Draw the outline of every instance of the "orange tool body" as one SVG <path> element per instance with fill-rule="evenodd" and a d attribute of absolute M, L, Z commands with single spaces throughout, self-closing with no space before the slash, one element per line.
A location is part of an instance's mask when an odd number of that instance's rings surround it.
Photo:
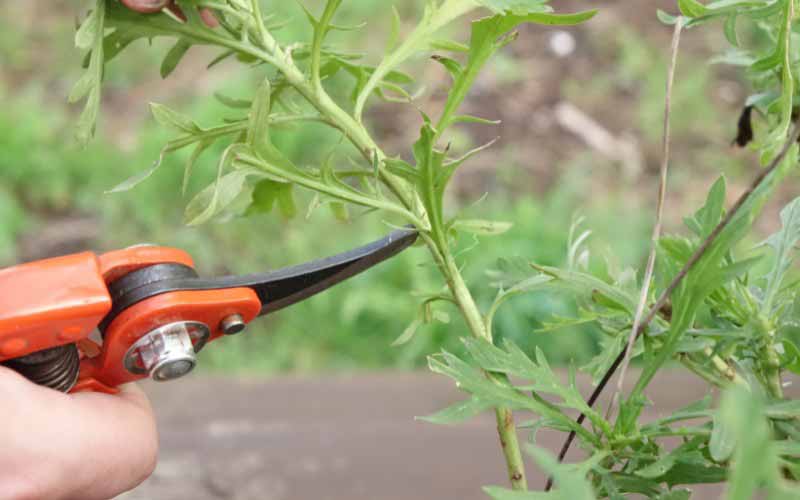
<path fill-rule="evenodd" d="M 415 241 L 416 233 L 410 230 L 398 230 L 386 237 L 363 247 L 324 259 L 263 274 L 204 279 L 198 277 L 188 253 L 173 248 L 144 246 L 114 251 L 100 255 L 87 252 L 28 263 L 0 270 L 0 363 L 18 371 L 33 381 L 65 392 L 90 391 L 115 392 L 118 385 L 150 376 L 157 380 L 170 380 L 188 373 L 196 363 L 194 355 L 208 343 L 226 334 L 238 333 L 255 318 L 308 298 L 397 254 Z"/>

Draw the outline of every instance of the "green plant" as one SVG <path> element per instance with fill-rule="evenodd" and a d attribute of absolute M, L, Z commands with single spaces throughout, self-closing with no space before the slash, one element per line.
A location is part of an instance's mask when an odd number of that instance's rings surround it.
<path fill-rule="evenodd" d="M 469 331 L 463 355 L 444 352 L 429 359 L 431 368 L 454 379 L 471 398 L 426 419 L 449 424 L 488 410 L 494 411 L 512 490 L 490 487 L 486 492 L 498 499 L 541 498 L 528 488 L 512 410 L 532 410 L 539 418 L 528 426 L 572 432 L 590 457 L 579 464 L 564 465 L 531 444 L 527 447 L 535 461 L 553 476 L 560 488 L 549 495 L 567 498 L 621 497 L 632 492 L 659 498 L 688 498 L 688 492 L 673 486 L 730 479 L 732 498 L 748 498 L 763 483 L 772 497 L 792 496 L 797 467 L 798 405 L 782 398 L 781 369 L 796 369 L 800 351 L 784 334 L 791 327 L 798 283 L 785 280 L 794 245 L 800 237 L 800 201 L 783 211 L 784 228 L 767 241 L 776 254 L 765 275 L 756 265 L 763 255 L 742 254 L 735 249 L 778 184 L 797 163 L 796 133 L 790 134 L 793 98 L 792 41 L 793 0 L 724 0 L 705 6 L 693 0 L 679 0 L 684 17 L 661 16 L 667 22 L 691 25 L 727 15 L 726 32 L 734 40 L 736 18 L 751 17 L 772 36 L 771 54 L 749 65 L 758 85 L 774 93 L 755 102 L 764 109 L 765 123 L 756 143 L 767 166 L 733 208 L 724 212 L 725 182 L 714 183 L 705 205 L 685 221 L 692 235 L 659 237 L 655 274 L 639 304 L 635 273 L 621 272 L 606 279 L 587 271 L 586 234 L 574 225 L 565 269 L 508 259 L 501 261 L 490 277 L 499 290 L 492 306 L 482 313 L 462 275 L 456 244 L 459 234 L 495 235 L 508 229 L 510 224 L 452 216 L 444 207 L 444 192 L 457 169 L 486 146 L 455 157 L 446 142 L 449 130 L 463 122 L 491 124 L 489 120 L 457 114 L 480 70 L 495 53 L 516 38 L 515 27 L 523 23 L 574 24 L 590 19 L 595 11 L 564 15 L 554 14 L 544 0 L 429 0 L 418 25 L 402 39 L 396 14 L 383 59 L 375 66 L 326 42 L 332 32 L 354 29 L 333 23 L 341 0 L 328 0 L 319 16 L 305 11 L 312 30 L 307 40 L 278 41 L 275 34 L 281 21 L 263 15 L 259 0 L 179 1 L 186 20 L 167 13 L 140 17 L 113 1 L 100 0 L 78 30 L 76 45 L 89 50 L 86 72 L 70 97 L 88 101 L 78 125 L 78 138 L 85 142 L 93 133 L 105 63 L 136 39 L 162 37 L 176 39 L 161 65 L 162 75 L 168 75 L 193 45 L 208 45 L 222 50 L 212 64 L 230 56 L 254 67 L 265 78 L 248 100 L 219 97 L 237 116 L 209 128 L 163 105 L 152 104 L 154 118 L 179 134 L 162 149 L 161 157 L 190 146 L 194 148 L 185 168 L 184 190 L 196 159 L 214 144 L 224 142 L 216 181 L 196 195 L 186 209 L 187 222 L 198 225 L 215 217 L 279 212 L 288 219 L 299 212 L 294 191 L 302 188 L 314 194 L 309 211 L 326 204 L 339 219 L 348 217 L 348 209 L 382 213 L 393 224 L 413 223 L 445 285 L 423 297 L 419 317 L 397 342 L 407 341 L 421 323 L 447 320 L 442 304 L 455 305 Z M 573 372 L 565 384 L 538 350 L 532 358 L 512 342 L 493 343 L 493 323 L 501 306 L 524 293 L 566 289 L 577 298 L 577 315 L 552 319 L 550 327 L 596 322 L 605 334 L 603 351 L 585 367 L 604 386 L 628 338 L 634 339 L 632 355 L 641 355 L 643 368 L 631 393 L 618 400 L 617 419 L 592 408 L 576 388 Z M 435 119 L 423 112 L 420 136 L 407 159 L 386 156 L 366 126 L 364 112 L 373 98 L 412 102 L 414 79 L 397 69 L 417 53 L 431 53 L 453 78 L 442 111 Z M 708 398 L 658 422 L 641 423 L 644 392 L 654 375 L 673 358 L 715 387 L 733 387 L 714 411 Z M 270 139 L 278 127 L 319 125 L 337 130 L 341 143 L 321 153 L 312 166 L 299 165 Z M 478 9 L 488 9 L 491 15 L 473 21 L 467 44 L 440 37 L 441 28 Z M 339 74 L 350 77 L 349 101 L 329 87 Z M 160 164 L 120 184 L 114 191 L 126 191 L 151 175 Z M 197 8 L 211 8 L 220 24 L 215 30 L 203 23 Z M 591 430 L 574 421 L 564 410 L 578 411 L 592 423 Z M 663 443 L 666 438 L 682 439 L 674 450 Z M 646 316 L 635 313 L 652 303 Z M 761 467 L 742 466 L 755 460 Z"/>

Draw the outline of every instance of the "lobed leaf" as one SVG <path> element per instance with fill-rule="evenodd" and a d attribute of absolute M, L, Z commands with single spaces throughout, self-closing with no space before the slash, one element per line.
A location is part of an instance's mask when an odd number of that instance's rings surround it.
<path fill-rule="evenodd" d="M 160 74 L 162 78 L 168 77 L 175 69 L 184 56 L 188 51 L 192 44 L 188 41 L 182 38 L 180 38 L 166 54 L 162 62 L 160 69 Z"/>
<path fill-rule="evenodd" d="M 775 254 L 775 261 L 767 276 L 767 281 L 762 300 L 762 313 L 771 314 L 772 306 L 784 278 L 793 259 L 792 254 L 800 238 L 800 198 L 796 198 L 781 210 L 780 216 L 782 228 L 767 239 L 765 243 L 771 247 Z"/>

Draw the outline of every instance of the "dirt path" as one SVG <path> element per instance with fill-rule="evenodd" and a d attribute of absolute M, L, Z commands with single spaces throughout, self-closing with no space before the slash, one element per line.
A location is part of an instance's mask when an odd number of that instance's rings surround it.
<path fill-rule="evenodd" d="M 137 490 L 119 498 L 126 500 L 221 500 L 337 500 L 486 499 L 479 487 L 488 484 L 506 484 L 491 417 L 487 415 L 459 426 L 442 427 L 414 420 L 414 416 L 428 414 L 462 398 L 446 379 L 421 372 L 310 378 L 280 377 L 265 379 L 212 378 L 196 376 L 169 384 L 147 386 L 159 418 L 161 434 L 161 458 L 155 474 Z M 650 410 L 651 417 L 666 413 L 703 396 L 703 387 L 687 375 L 671 373 L 661 376 L 649 395 L 659 408 Z M 554 450 L 560 443 L 560 436 L 541 433 L 539 443 Z M 530 467 L 531 485 L 541 485 L 543 478 Z M 694 498 L 715 498 L 709 489 L 695 494 Z"/>

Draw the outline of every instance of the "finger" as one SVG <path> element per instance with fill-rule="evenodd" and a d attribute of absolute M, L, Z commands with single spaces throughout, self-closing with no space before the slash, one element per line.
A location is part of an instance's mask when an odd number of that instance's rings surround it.
<path fill-rule="evenodd" d="M 155 467 L 158 451 L 158 439 L 155 420 L 149 401 L 141 389 L 132 384 L 123 387 L 119 394 L 80 393 L 72 396 L 76 412 L 81 415 L 81 425 L 84 439 L 81 445 L 81 454 L 84 458 L 84 471 L 89 474 L 85 479 L 96 498 L 110 498 L 135 487 L 150 475 Z"/>
<path fill-rule="evenodd" d="M 205 25 L 211 28 L 215 28 L 220 24 L 211 10 L 207 8 L 202 8 L 199 12 L 202 19 Z M 166 8 L 174 14 L 175 16 L 184 21 L 186 21 L 186 17 L 184 13 L 179 6 L 178 6 L 173 2 L 169 2 Z"/>
<path fill-rule="evenodd" d="M 120 0 L 124 5 L 133 10 L 142 13 L 154 13 L 160 11 L 170 3 L 170 0 Z"/>
<path fill-rule="evenodd" d="M 207 8 L 200 9 L 200 15 L 206 25 L 211 28 L 215 28 L 220 25 L 217 19 L 211 10 Z"/>
<path fill-rule="evenodd" d="M 158 442 L 155 421 L 149 401 L 143 391 L 133 384 L 122 386 L 119 394 L 82 393 L 69 395 L 34 384 L 10 369 L 0 366 L 0 393 L 4 408 L 0 436 L 4 448 L 14 453 L 0 454 L 0 498 L 16 488 L 24 498 L 43 498 L 63 500 L 101 500 L 113 497 L 136 486 L 151 474 L 157 460 Z"/>

